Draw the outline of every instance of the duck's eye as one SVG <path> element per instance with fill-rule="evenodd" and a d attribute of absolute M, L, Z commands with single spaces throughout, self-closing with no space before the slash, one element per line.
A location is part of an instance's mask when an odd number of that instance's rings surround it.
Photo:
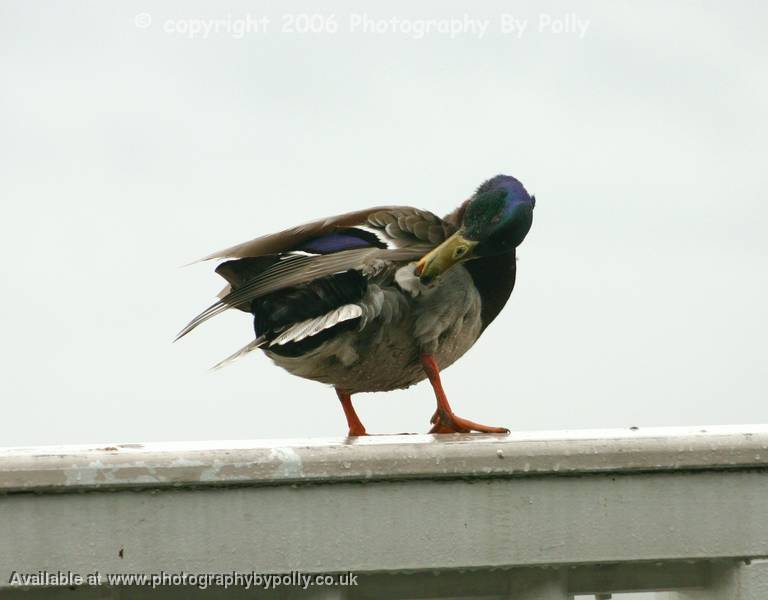
<path fill-rule="evenodd" d="M 453 254 L 453 258 L 457 260 L 461 258 L 466 254 L 468 250 L 468 246 L 459 246 L 454 250 Z"/>

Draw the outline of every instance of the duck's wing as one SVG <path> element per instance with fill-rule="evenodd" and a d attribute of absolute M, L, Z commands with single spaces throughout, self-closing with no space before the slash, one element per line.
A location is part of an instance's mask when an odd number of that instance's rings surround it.
<path fill-rule="evenodd" d="M 320 220 L 246 242 L 207 256 L 204 260 L 220 258 L 235 259 L 223 263 L 215 270 L 231 284 L 222 293 L 219 300 L 197 316 L 178 334 L 177 339 L 187 334 L 203 322 L 229 308 L 247 309 L 255 299 L 278 290 L 293 287 L 327 276 L 354 270 L 368 276 L 380 269 L 382 263 L 396 263 L 416 260 L 441 243 L 455 231 L 455 226 L 426 211 L 410 207 L 393 206 L 374 208 Z"/>
<path fill-rule="evenodd" d="M 335 234 L 342 233 L 337 240 L 340 250 L 347 249 L 344 233 L 353 234 L 357 231 L 362 239 L 373 235 L 390 247 L 395 247 L 409 238 L 420 241 L 438 243 L 445 238 L 445 228 L 452 226 L 430 212 L 406 206 L 380 206 L 317 220 L 242 243 L 211 254 L 199 260 L 202 261 L 226 258 L 244 258 L 278 254 L 302 248 L 311 240 L 322 239 L 332 248 Z"/>

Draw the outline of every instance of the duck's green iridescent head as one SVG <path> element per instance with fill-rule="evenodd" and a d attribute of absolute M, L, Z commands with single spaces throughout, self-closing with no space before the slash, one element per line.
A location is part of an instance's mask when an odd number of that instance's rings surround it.
<path fill-rule="evenodd" d="M 423 283 L 428 283 L 455 264 L 475 258 L 500 254 L 514 250 L 524 239 L 531 227 L 535 198 L 529 194 L 518 180 L 511 176 L 497 175 L 481 185 L 469 201 L 464 211 L 460 229 L 443 243 L 421 259 L 417 266 L 416 271 Z"/>

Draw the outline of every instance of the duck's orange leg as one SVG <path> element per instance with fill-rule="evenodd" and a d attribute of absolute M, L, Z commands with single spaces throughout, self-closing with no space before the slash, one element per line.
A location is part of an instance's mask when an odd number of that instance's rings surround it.
<path fill-rule="evenodd" d="M 437 402 L 437 408 L 431 419 L 433 426 L 428 433 L 468 433 L 472 431 L 486 433 L 509 433 L 508 429 L 500 427 L 493 427 L 480 424 L 460 417 L 454 414 L 449 404 L 440 379 L 439 369 L 434 358 L 431 354 L 422 354 L 420 358 L 422 366 L 433 388 Z"/>
<path fill-rule="evenodd" d="M 351 400 L 351 393 L 336 388 L 336 392 L 342 406 L 349 428 L 348 436 L 363 436 L 368 435 L 353 406 Z"/>

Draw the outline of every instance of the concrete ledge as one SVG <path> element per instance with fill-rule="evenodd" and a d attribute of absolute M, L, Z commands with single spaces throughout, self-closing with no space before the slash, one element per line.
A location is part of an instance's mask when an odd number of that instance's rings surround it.
<path fill-rule="evenodd" d="M 128 444 L 0 449 L 0 493 L 68 491 L 79 489 L 98 489 L 227 485 L 273 485 L 302 483 L 493 477 L 514 477 L 579 474 L 763 468 L 768 466 L 768 426 L 744 426 L 736 427 L 716 427 L 517 433 L 506 436 L 484 435 L 399 435 L 350 439 Z"/>

